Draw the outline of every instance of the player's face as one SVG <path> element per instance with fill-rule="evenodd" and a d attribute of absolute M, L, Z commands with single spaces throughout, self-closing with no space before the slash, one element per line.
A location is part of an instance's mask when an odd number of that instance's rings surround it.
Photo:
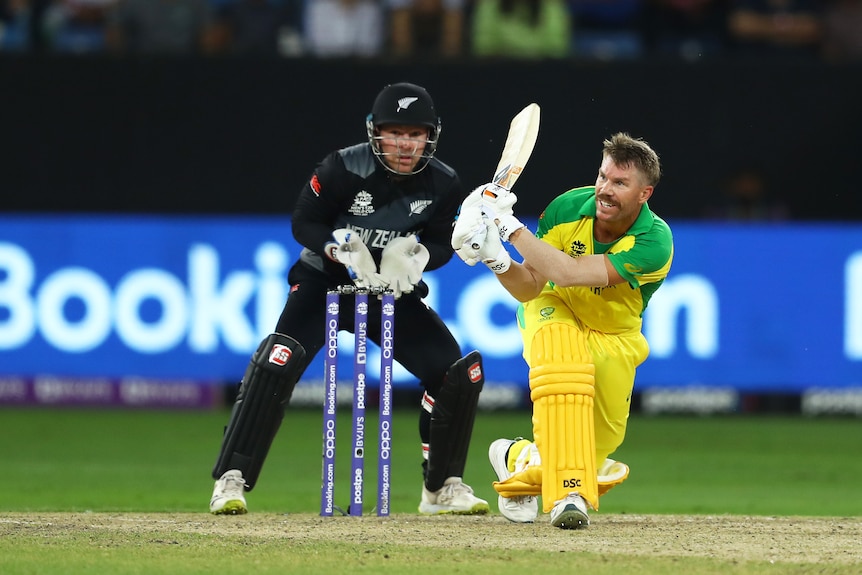
<path fill-rule="evenodd" d="M 596 181 L 596 220 L 625 231 L 637 218 L 643 205 L 652 194 L 653 186 L 646 185 L 640 172 L 633 166 L 622 167 L 615 164 L 612 158 L 605 156 L 599 170 Z"/>
<path fill-rule="evenodd" d="M 379 128 L 378 136 L 380 137 L 379 144 L 383 160 L 394 172 L 409 174 L 414 170 L 421 159 L 430 134 L 429 128 L 422 126 L 398 125 L 384 125 Z"/>

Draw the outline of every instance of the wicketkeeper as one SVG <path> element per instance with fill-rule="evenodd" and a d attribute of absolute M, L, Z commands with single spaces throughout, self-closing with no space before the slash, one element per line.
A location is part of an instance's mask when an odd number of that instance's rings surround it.
<path fill-rule="evenodd" d="M 424 476 L 419 511 L 425 514 L 484 514 L 490 509 L 462 479 L 479 396 L 484 380 L 480 355 L 475 351 L 462 358 L 460 347 L 440 317 L 421 300 L 429 290 L 421 278 L 424 271 L 440 268 L 452 258 L 451 230 L 464 190 L 455 171 L 434 156 L 442 126 L 432 100 L 425 88 L 407 82 L 386 86 L 377 96 L 366 122 L 368 141 L 332 152 L 321 161 L 301 191 L 292 216 L 292 231 L 303 250 L 287 275 L 291 291 L 272 334 L 262 341 L 243 377 L 212 476 L 216 480 L 209 511 L 216 514 L 239 514 L 248 511 L 244 492 L 253 489 L 297 381 L 325 343 L 325 300 L 327 291 L 352 282 L 358 287 L 392 289 L 396 298 L 394 358 L 424 386 L 419 421 Z M 380 344 L 380 300 L 372 296 L 368 312 L 368 338 Z M 339 321 L 342 329 L 353 332 L 353 296 L 344 296 Z"/>
<path fill-rule="evenodd" d="M 673 254 L 672 234 L 667 224 L 647 207 L 661 173 L 658 155 L 643 141 L 619 132 L 605 142 L 595 185 L 572 189 L 555 198 L 542 213 L 535 236 L 512 214 L 517 196 L 490 183 L 475 189 L 464 202 L 451 241 L 458 254 L 469 266 L 481 261 L 493 271 L 502 285 L 521 303 L 517 316 L 524 343 L 523 355 L 528 365 L 533 415 L 533 442 L 523 439 L 499 439 L 491 444 L 488 454 L 499 481 L 494 483 L 501 513 L 513 522 L 533 522 L 537 519 L 539 494 L 553 526 L 570 529 L 589 525 L 588 508 L 599 509 L 599 496 L 628 477 L 629 467 L 608 457 L 623 443 L 636 369 L 648 356 L 648 345 L 641 332 L 643 310 L 668 274 Z M 503 242 L 511 244 L 523 258 L 523 263 L 513 261 Z M 484 233 L 484 244 L 472 245 Z"/>

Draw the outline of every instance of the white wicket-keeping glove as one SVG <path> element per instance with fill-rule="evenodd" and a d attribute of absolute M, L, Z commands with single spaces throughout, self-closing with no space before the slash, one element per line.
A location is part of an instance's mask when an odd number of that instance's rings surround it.
<path fill-rule="evenodd" d="M 345 265 L 351 278 L 356 286 L 367 288 L 383 288 L 387 284 L 378 272 L 376 264 L 369 250 L 358 234 L 351 230 L 343 228 L 332 231 L 333 242 L 326 244 L 327 254 L 333 259 Z"/>
<path fill-rule="evenodd" d="M 451 242 L 452 247 L 461 259 L 471 266 L 475 265 L 482 258 L 479 254 L 479 248 L 484 241 L 484 236 L 487 228 L 482 214 L 481 203 L 481 196 L 477 194 L 469 194 L 461 204 L 452 235 Z"/>
<path fill-rule="evenodd" d="M 502 244 L 499 232 L 494 221 L 489 218 L 486 219 L 487 225 L 487 229 L 485 241 L 479 250 L 481 261 L 492 271 L 496 274 L 501 274 L 507 271 L 511 264 L 511 256 Z"/>
<path fill-rule="evenodd" d="M 392 239 L 383 250 L 381 259 L 380 274 L 397 300 L 402 294 L 411 293 L 422 277 L 422 273 L 430 260 L 430 255 L 426 247 L 419 243 L 415 235 L 411 235 Z"/>
<path fill-rule="evenodd" d="M 500 239 L 508 242 L 510 237 L 513 232 L 525 226 L 514 216 L 512 208 L 517 201 L 517 196 L 512 192 L 494 183 L 488 183 L 476 188 L 470 195 L 477 194 L 481 197 L 483 213 L 493 220 L 499 221 L 498 227 Z"/>

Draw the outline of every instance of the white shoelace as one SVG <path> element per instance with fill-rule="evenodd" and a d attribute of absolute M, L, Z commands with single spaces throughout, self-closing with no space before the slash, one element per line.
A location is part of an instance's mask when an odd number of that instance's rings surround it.
<path fill-rule="evenodd" d="M 242 496 L 244 490 L 245 484 L 243 480 L 236 477 L 230 476 L 225 479 L 224 483 L 223 496 L 227 498 L 236 498 Z"/>

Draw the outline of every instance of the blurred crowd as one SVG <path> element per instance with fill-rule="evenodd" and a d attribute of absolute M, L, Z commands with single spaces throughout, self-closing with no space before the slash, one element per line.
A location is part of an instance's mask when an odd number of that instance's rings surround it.
<path fill-rule="evenodd" d="M 575 58 L 605 60 L 667 58 L 693 61 L 723 58 L 843 61 L 862 60 L 862 0 L 0 0 L 0 52 L 78 54 L 254 55 L 279 57 L 424 58 Z"/>

